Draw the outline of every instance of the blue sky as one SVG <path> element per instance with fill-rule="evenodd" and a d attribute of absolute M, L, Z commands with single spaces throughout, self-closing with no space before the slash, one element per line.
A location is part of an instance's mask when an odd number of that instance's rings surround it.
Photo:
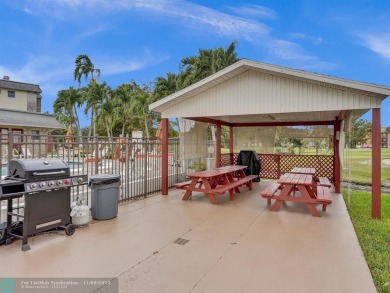
<path fill-rule="evenodd" d="M 133 0 L 0 0 L 0 49 L 0 77 L 7 75 L 13 80 L 39 84 L 43 92 L 43 110 L 52 113 L 52 106 L 59 90 L 79 85 L 73 81 L 74 59 L 81 54 L 87 54 L 95 65 L 102 73 L 99 81 L 105 81 L 113 88 L 133 80 L 140 84 L 151 85 L 157 76 L 164 76 L 168 72 L 178 73 L 180 60 L 186 57 L 197 55 L 198 49 L 213 49 L 217 47 L 226 47 L 234 40 L 238 41 L 237 51 L 238 57 L 355 80 L 390 86 L 390 0 L 263 0 L 251 1 L 232 0 L 216 1 Z M 382 125 L 390 127 L 390 97 L 382 105 Z M 89 124 L 84 116 L 83 125 Z M 371 119 L 371 115 L 365 115 L 365 119 Z"/>

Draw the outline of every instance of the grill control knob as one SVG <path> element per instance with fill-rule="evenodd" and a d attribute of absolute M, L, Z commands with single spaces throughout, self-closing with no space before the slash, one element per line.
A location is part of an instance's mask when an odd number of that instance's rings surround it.
<path fill-rule="evenodd" d="M 62 180 L 58 180 L 57 183 L 58 186 L 62 186 L 63 185 L 63 181 Z"/>
<path fill-rule="evenodd" d="M 38 185 L 42 188 L 46 187 L 46 183 L 44 182 L 42 182 Z"/>
<path fill-rule="evenodd" d="M 32 183 L 30 186 L 31 189 L 33 190 L 37 188 L 37 184 L 36 183 Z"/>
<path fill-rule="evenodd" d="M 81 177 L 80 176 L 77 180 L 77 181 L 79 184 L 83 183 L 83 178 Z"/>
<path fill-rule="evenodd" d="M 47 184 L 51 187 L 53 187 L 55 184 L 55 182 L 53 181 L 51 181 Z"/>

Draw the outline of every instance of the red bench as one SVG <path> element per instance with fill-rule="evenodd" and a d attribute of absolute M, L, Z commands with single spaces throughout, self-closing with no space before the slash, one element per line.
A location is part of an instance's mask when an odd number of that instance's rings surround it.
<path fill-rule="evenodd" d="M 326 177 L 318 177 L 318 180 L 317 185 L 321 186 L 330 187 L 331 187 L 331 184 L 328 178 Z"/>
<path fill-rule="evenodd" d="M 332 199 L 330 191 L 330 188 L 325 186 L 317 186 L 317 201 L 321 204 L 323 205 L 322 211 L 326 211 L 327 204 L 328 205 L 332 203 Z"/>
<path fill-rule="evenodd" d="M 247 176 L 246 176 L 233 182 L 230 182 L 224 185 L 217 186 L 215 189 L 211 189 L 211 192 L 207 191 L 207 193 L 211 193 L 216 194 L 214 193 L 222 194 L 228 191 L 232 190 L 232 191 L 236 188 L 241 186 L 245 184 L 249 189 L 250 190 L 252 190 L 252 180 L 258 177 L 257 175 L 249 175 Z"/>
<path fill-rule="evenodd" d="M 275 182 L 270 184 L 259 194 L 264 198 L 267 198 L 267 204 L 270 205 L 271 203 L 271 199 L 274 198 L 275 194 L 280 188 L 280 184 Z"/>
<path fill-rule="evenodd" d="M 237 180 L 232 182 L 228 182 L 225 184 L 216 186 L 215 188 L 205 188 L 205 186 L 202 187 L 203 183 L 201 179 L 198 181 L 194 187 L 189 187 L 192 181 L 188 181 L 174 184 L 174 188 L 192 191 L 203 192 L 209 195 L 209 197 L 218 194 L 222 194 L 229 190 L 230 196 L 230 200 L 234 199 L 235 192 L 234 192 L 236 188 L 246 185 L 252 191 L 252 180 L 258 177 L 257 175 L 249 175 Z M 216 204 L 217 202 L 212 198 L 212 203 Z M 186 198 L 183 199 L 186 200 Z"/>

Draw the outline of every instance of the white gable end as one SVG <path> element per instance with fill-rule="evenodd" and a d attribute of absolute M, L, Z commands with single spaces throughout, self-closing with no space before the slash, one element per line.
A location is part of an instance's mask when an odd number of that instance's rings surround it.
<path fill-rule="evenodd" d="M 227 115 L 276 114 L 299 112 L 309 112 L 380 108 L 382 99 L 378 95 L 366 92 L 343 87 L 331 85 L 324 83 L 314 83 L 298 79 L 251 70 L 248 70 L 189 98 L 161 112 L 163 118 L 182 117 L 199 117 Z"/>

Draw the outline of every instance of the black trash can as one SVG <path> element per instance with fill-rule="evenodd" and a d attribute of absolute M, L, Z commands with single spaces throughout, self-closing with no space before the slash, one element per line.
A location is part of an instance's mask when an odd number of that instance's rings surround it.
<path fill-rule="evenodd" d="M 89 184 L 88 184 L 91 189 L 91 210 L 92 218 L 98 220 L 105 220 L 114 218 L 117 216 L 118 212 L 119 188 L 120 184 L 120 175 L 112 174 L 97 174 L 89 177 Z"/>
<path fill-rule="evenodd" d="M 248 166 L 244 171 L 247 176 L 250 175 L 256 175 L 259 176 L 251 181 L 255 182 L 260 182 L 261 163 L 256 152 L 255 151 L 247 150 L 241 150 L 239 154 L 237 160 L 237 165 L 243 165 Z"/>

